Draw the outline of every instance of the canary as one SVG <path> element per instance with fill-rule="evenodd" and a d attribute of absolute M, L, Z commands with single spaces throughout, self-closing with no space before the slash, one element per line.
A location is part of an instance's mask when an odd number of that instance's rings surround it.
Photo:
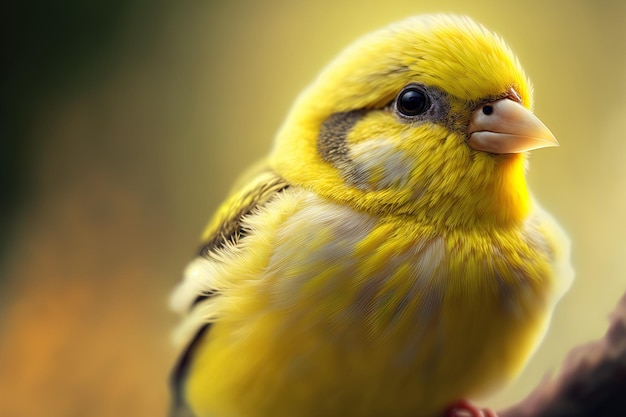
<path fill-rule="evenodd" d="M 466 399 L 487 394 L 516 377 L 543 337 L 555 305 L 574 277 L 569 259 L 569 242 L 560 227 L 532 198 L 525 177 L 527 151 L 557 145 L 555 137 L 531 111 L 531 88 L 519 62 L 501 38 L 464 16 L 434 15 L 413 17 L 363 37 L 338 56 L 298 98 L 277 135 L 271 154 L 247 174 L 209 223 L 198 258 L 191 262 L 172 298 L 173 307 L 185 316 L 176 334 L 183 351 L 172 375 L 175 415 L 226 417 L 435 417 Z"/>

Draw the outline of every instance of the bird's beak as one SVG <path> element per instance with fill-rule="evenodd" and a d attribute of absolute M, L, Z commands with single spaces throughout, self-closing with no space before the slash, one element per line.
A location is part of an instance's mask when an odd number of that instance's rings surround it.
<path fill-rule="evenodd" d="M 473 112 L 468 127 L 468 143 L 470 147 L 476 150 L 497 154 L 519 153 L 545 147 L 559 146 L 557 140 L 546 126 L 532 113 L 520 104 L 508 98 L 498 100 L 482 105 Z"/>

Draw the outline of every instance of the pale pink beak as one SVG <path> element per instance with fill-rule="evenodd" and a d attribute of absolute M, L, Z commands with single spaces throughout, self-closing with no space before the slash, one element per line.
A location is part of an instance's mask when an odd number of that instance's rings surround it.
<path fill-rule="evenodd" d="M 473 149 L 496 154 L 519 153 L 545 147 L 559 146 L 557 140 L 546 126 L 531 112 L 520 104 L 508 98 L 504 98 L 493 102 L 482 105 L 473 112 L 468 127 L 468 144 Z"/>

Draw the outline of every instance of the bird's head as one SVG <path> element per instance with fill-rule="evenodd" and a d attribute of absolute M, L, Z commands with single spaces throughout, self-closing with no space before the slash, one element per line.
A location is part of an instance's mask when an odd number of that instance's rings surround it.
<path fill-rule="evenodd" d="M 362 38 L 340 55 L 299 98 L 279 133 L 271 161 L 276 170 L 292 183 L 308 188 L 325 197 L 366 211 L 417 216 L 421 221 L 448 228 L 473 224 L 500 225 L 524 219 L 530 209 L 531 200 L 526 186 L 524 163 L 527 150 L 558 144 L 549 131 L 532 113 L 530 86 L 519 63 L 502 39 L 466 17 L 436 15 L 409 19 Z"/>

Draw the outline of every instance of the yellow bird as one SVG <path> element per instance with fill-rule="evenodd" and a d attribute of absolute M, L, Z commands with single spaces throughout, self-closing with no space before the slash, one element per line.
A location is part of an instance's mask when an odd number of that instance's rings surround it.
<path fill-rule="evenodd" d="M 539 207 L 530 194 L 525 177 L 527 150 L 558 145 L 552 133 L 531 113 L 531 89 L 519 62 L 501 38 L 466 17 L 436 15 L 410 18 L 362 38 L 337 57 L 299 97 L 278 134 L 271 155 L 247 174 L 207 227 L 199 256 L 191 262 L 171 300 L 174 308 L 185 316 L 176 335 L 183 351 L 173 374 L 175 415 L 227 417 L 431 417 L 502 386 L 517 375 L 544 336 L 555 304 L 572 282 L 568 240 L 554 220 Z"/>

